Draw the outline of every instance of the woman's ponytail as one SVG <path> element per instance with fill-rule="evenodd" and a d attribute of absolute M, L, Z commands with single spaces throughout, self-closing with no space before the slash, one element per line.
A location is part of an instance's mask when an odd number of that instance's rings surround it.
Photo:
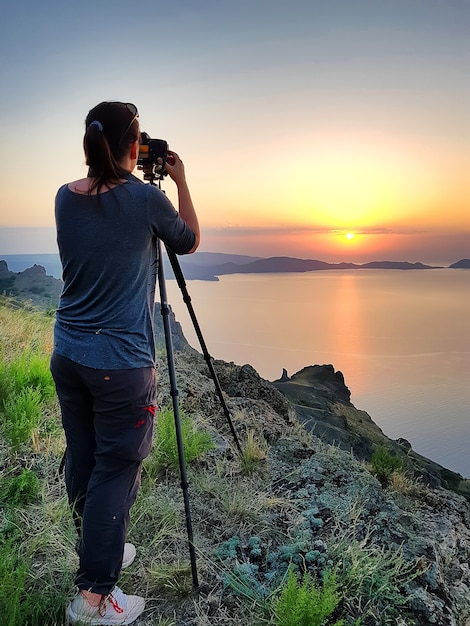
<path fill-rule="evenodd" d="M 94 177 L 95 179 L 89 190 L 90 195 L 94 190 L 100 191 L 103 187 L 109 189 L 111 185 L 117 184 L 125 173 L 119 163 L 127 152 L 132 143 L 138 139 L 139 129 L 136 113 L 129 119 L 132 114 L 131 106 L 137 111 L 134 105 L 128 105 L 118 102 L 103 102 L 92 109 L 86 118 L 83 145 L 86 158 L 86 163 L 89 167 L 88 176 Z"/>

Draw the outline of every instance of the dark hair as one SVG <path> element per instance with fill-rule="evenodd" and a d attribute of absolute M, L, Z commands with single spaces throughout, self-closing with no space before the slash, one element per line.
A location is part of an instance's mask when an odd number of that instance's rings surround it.
<path fill-rule="evenodd" d="M 102 102 L 89 111 L 85 121 L 85 133 L 83 141 L 83 145 L 86 158 L 86 163 L 89 167 L 88 175 L 96 178 L 89 190 L 90 195 L 95 189 L 99 192 L 102 187 L 109 188 L 111 184 L 117 184 L 125 173 L 119 163 L 126 155 L 132 143 L 139 139 L 139 128 L 137 108 L 133 104 L 118 102 Z"/>

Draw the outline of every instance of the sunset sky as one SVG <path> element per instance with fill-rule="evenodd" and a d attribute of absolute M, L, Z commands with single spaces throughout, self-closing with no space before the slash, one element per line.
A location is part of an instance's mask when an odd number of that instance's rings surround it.
<path fill-rule="evenodd" d="M 19 0 L 3 8 L 0 28 L 1 74 L 0 116 L 2 188 L 0 204 L 0 254 L 56 252 L 52 204 L 58 186 L 86 174 L 82 149 L 83 121 L 89 109 L 102 100 L 132 101 L 139 107 L 142 130 L 165 140 L 182 156 L 202 228 L 201 250 L 265 256 L 285 255 L 339 262 L 381 259 L 450 263 L 470 255 L 470 0 L 197 0 L 124 2 L 117 0 L 46 0 L 35 5 Z M 164 187 L 171 199 L 175 198 L 173 182 L 165 180 Z"/>

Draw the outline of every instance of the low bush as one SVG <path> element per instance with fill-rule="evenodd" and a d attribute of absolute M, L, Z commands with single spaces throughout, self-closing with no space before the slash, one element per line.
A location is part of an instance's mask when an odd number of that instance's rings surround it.
<path fill-rule="evenodd" d="M 34 431 L 39 431 L 45 405 L 51 402 L 55 395 L 54 383 L 49 368 L 49 356 L 28 351 L 8 357 L 0 363 L 0 421 L 2 425 L 5 438 L 12 449 L 16 450 L 30 441 Z"/>
<path fill-rule="evenodd" d="M 40 486 L 38 476 L 31 470 L 27 469 L 23 469 L 19 475 L 15 476 L 2 477 L 0 484 L 0 504 L 14 507 L 25 506 L 34 501 L 38 494 Z"/>
<path fill-rule="evenodd" d="M 32 436 L 33 430 L 39 428 L 39 425 L 42 413 L 41 408 L 41 394 L 38 389 L 31 387 L 25 387 L 16 395 L 11 395 L 4 400 L 3 405 L 3 425 L 5 437 L 7 441 L 13 450 L 17 450 L 20 446 L 29 442 Z"/>
<path fill-rule="evenodd" d="M 145 463 L 146 473 L 155 477 L 161 472 L 170 469 L 177 469 L 179 465 L 179 458 L 176 434 L 176 429 L 173 411 L 169 408 L 163 408 L 158 416 L 153 450 Z M 180 423 L 184 452 L 185 461 L 189 463 L 200 458 L 208 451 L 216 447 L 210 435 L 196 424 L 193 419 L 181 411 L 180 416 Z"/>
<path fill-rule="evenodd" d="M 379 446 L 372 455 L 371 462 L 372 472 L 384 487 L 390 484 L 392 475 L 396 472 L 403 472 L 403 464 L 402 460 L 390 452 L 383 446 Z"/>
<path fill-rule="evenodd" d="M 274 603 L 275 626 L 324 626 L 329 625 L 340 626 L 344 624 L 343 620 L 332 621 L 331 618 L 341 599 L 334 574 L 326 571 L 322 585 L 316 585 L 310 574 L 306 573 L 301 580 L 296 576 L 291 567 L 288 571 L 286 581 Z"/>

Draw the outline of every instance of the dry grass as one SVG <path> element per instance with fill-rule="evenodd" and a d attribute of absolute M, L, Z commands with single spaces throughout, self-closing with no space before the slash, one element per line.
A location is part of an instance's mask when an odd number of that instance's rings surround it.
<path fill-rule="evenodd" d="M 390 478 L 390 485 L 389 487 L 391 491 L 407 496 L 414 499 L 421 499 L 425 500 L 431 493 L 431 490 L 427 486 L 415 479 L 409 478 L 404 472 L 393 472 Z"/>
<path fill-rule="evenodd" d="M 53 344 L 52 317 L 43 312 L 16 307 L 13 300 L 0 296 L 0 347 L 2 359 L 8 359 L 13 355 L 27 351 L 34 351 L 43 354 L 51 354 Z"/>
<path fill-rule="evenodd" d="M 266 460 L 267 445 L 266 442 L 256 435 L 253 429 L 248 429 L 246 439 L 246 441 L 241 458 L 241 465 L 243 473 L 247 474 L 251 474 L 258 470 L 261 463 Z"/>

